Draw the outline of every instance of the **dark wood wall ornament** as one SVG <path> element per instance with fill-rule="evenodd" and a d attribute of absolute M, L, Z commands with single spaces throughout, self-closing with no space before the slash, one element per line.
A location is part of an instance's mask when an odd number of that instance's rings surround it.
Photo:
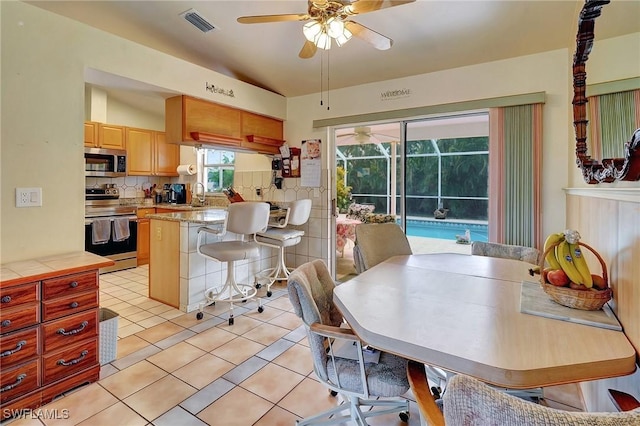
<path fill-rule="evenodd" d="M 589 55 L 593 46 L 595 22 L 596 18 L 600 16 L 602 7 L 610 2 L 610 0 L 586 0 L 579 17 L 576 41 L 576 49 L 573 61 L 573 84 L 574 88 L 573 105 L 574 125 L 576 137 L 576 164 L 581 168 L 585 181 L 590 184 L 607 183 L 619 181 L 635 181 L 640 180 L 640 129 L 636 130 L 629 141 L 624 143 L 624 158 L 603 159 L 599 161 L 593 159 L 588 154 L 586 141 L 587 137 L 587 128 L 586 65 Z"/>

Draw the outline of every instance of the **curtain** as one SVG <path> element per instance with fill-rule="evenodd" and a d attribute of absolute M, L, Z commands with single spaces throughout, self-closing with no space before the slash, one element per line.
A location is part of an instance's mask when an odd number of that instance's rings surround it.
<path fill-rule="evenodd" d="M 489 194 L 489 240 L 495 242 L 541 248 L 540 207 L 542 104 L 532 104 L 490 109 Z"/>
<path fill-rule="evenodd" d="M 602 94 L 588 97 L 588 106 L 589 134 L 591 150 L 589 154 L 593 159 L 612 158 L 618 158 L 623 156 L 623 146 L 625 142 L 629 141 L 634 131 L 640 127 L 640 89 L 620 92 Z"/>

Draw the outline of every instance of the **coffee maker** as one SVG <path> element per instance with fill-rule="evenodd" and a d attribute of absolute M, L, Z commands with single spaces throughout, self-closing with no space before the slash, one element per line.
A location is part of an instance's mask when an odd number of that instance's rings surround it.
<path fill-rule="evenodd" d="M 171 204 L 185 204 L 187 196 L 186 195 L 186 188 L 185 184 L 170 184 L 168 195 L 168 202 Z"/>

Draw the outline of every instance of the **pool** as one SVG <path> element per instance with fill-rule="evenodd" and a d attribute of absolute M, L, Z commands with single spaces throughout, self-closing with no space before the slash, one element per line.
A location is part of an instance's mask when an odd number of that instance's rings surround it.
<path fill-rule="evenodd" d="M 446 220 L 412 219 L 407 219 L 407 226 L 406 235 L 411 236 L 434 238 L 451 240 L 456 241 L 456 235 L 464 235 L 466 229 L 470 229 L 471 241 L 488 241 L 488 225 L 480 223 L 469 223 Z"/>

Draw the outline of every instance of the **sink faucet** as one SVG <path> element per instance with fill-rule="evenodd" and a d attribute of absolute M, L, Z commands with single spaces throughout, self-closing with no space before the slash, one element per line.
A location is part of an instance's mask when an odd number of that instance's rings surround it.
<path fill-rule="evenodd" d="M 196 198 L 200 203 L 204 205 L 205 201 L 205 195 L 206 191 L 205 187 L 201 182 L 197 182 L 194 186 L 193 191 L 193 198 Z M 198 187 L 199 185 L 202 189 L 202 195 L 198 197 Z"/>

